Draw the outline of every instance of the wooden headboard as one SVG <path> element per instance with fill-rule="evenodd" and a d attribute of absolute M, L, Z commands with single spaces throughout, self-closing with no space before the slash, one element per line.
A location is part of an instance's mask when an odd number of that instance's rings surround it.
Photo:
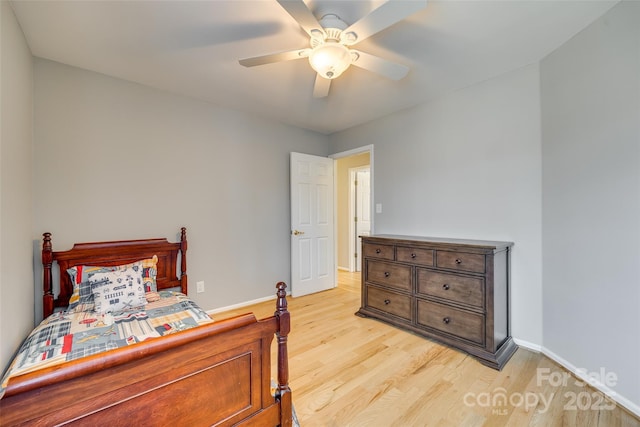
<path fill-rule="evenodd" d="M 67 251 L 53 252 L 50 233 L 43 233 L 42 263 L 44 268 L 43 287 L 43 314 L 46 318 L 58 307 L 67 307 L 73 291 L 73 285 L 66 269 L 79 265 L 102 266 L 113 266 L 125 264 L 152 257 L 156 254 L 158 258 L 157 269 L 157 290 L 180 287 L 182 293 L 187 294 L 187 277 L 186 254 L 187 249 L 186 228 L 181 227 L 180 242 L 176 243 L 169 243 L 166 238 L 153 239 L 87 243 L 74 244 L 73 248 Z M 53 294 L 53 287 L 52 267 L 54 260 L 59 266 L 59 275 L 60 291 L 56 299 Z M 181 255 L 180 268 L 180 276 L 178 276 L 177 263 L 179 254 Z"/>

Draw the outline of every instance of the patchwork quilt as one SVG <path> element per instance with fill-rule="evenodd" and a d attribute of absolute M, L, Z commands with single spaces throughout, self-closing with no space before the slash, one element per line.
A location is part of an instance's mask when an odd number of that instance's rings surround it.
<path fill-rule="evenodd" d="M 160 291 L 158 300 L 147 303 L 141 311 L 122 311 L 100 314 L 93 310 L 83 311 L 78 310 L 62 311 L 53 314 L 41 322 L 24 341 L 18 353 L 4 377 L 0 386 L 0 399 L 3 394 L 10 377 L 27 373 L 39 369 L 60 364 L 72 360 L 126 346 L 149 339 L 163 336 L 204 324 L 213 322 L 212 318 L 184 294 L 172 291 Z"/>

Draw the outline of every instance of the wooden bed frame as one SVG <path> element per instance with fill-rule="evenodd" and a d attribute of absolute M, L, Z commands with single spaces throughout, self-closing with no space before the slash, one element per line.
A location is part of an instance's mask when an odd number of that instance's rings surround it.
<path fill-rule="evenodd" d="M 290 315 L 287 309 L 285 284 L 281 281 L 278 285 L 275 315 L 258 321 L 253 314 L 241 315 L 123 348 L 87 357 L 12 378 L 0 403 L 0 422 L 1 426 L 18 425 L 107 425 L 111 427 L 123 425 L 233 425 L 288 426 L 292 424 L 291 390 L 288 385 L 287 337 L 290 329 Z M 44 269 L 43 311 L 46 317 L 56 307 L 67 307 L 72 288 L 66 269 L 75 265 L 118 265 L 158 255 L 158 289 L 177 287 L 187 294 L 186 255 L 187 246 L 186 229 L 182 227 L 180 243 L 170 243 L 165 239 L 155 239 L 77 244 L 69 251 L 52 252 L 51 233 L 44 233 L 42 257 Z M 275 336 L 277 340 L 277 385 L 274 397 L 271 392 L 271 345 Z M 55 260 L 60 266 L 60 293 L 56 300 L 53 295 L 52 264 Z M 179 256 L 181 268 L 179 277 L 176 273 Z"/>

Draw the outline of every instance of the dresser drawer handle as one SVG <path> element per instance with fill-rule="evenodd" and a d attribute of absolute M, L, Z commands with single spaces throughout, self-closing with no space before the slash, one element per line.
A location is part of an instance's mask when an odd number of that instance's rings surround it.
<path fill-rule="evenodd" d="M 447 284 L 443 284 L 442 288 L 445 290 L 449 290 L 450 288 L 451 287 Z"/>
<path fill-rule="evenodd" d="M 449 324 L 450 320 L 448 317 L 444 317 L 446 318 L 443 318 L 443 323 L 448 324 Z"/>
<path fill-rule="evenodd" d="M 455 262 L 457 264 L 461 264 L 462 262 L 462 260 L 460 259 L 456 259 Z"/>
<path fill-rule="evenodd" d="M 384 301 L 385 305 L 388 305 L 392 302 L 388 299 L 385 299 Z"/>
<path fill-rule="evenodd" d="M 411 258 L 415 259 L 417 257 L 416 253 L 411 253 Z"/>
<path fill-rule="evenodd" d="M 390 273 L 388 272 L 384 272 L 384 276 L 387 277 L 391 276 L 390 275 Z"/>
<path fill-rule="evenodd" d="M 381 253 L 381 249 L 377 248 L 375 251 L 376 254 L 380 254 Z"/>

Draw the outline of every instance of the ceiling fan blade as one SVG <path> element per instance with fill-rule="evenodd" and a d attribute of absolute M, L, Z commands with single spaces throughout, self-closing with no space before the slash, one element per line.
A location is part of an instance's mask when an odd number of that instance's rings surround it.
<path fill-rule="evenodd" d="M 393 80 L 399 80 L 405 77 L 410 69 L 407 66 L 386 60 L 370 54 L 352 49 L 351 52 L 356 54 L 357 58 L 353 60 L 352 65 L 359 67 L 383 76 Z"/>
<path fill-rule="evenodd" d="M 313 90 L 313 98 L 322 98 L 328 96 L 329 91 L 332 80 L 323 78 L 320 74 L 317 74 L 316 77 Z"/>
<path fill-rule="evenodd" d="M 289 51 L 261 56 L 239 60 L 240 64 L 246 67 L 250 67 L 267 64 L 284 61 L 294 60 L 296 59 L 309 57 L 308 56 L 311 50 L 309 49 L 301 49 L 299 50 Z"/>
<path fill-rule="evenodd" d="M 426 0 L 389 0 L 347 28 L 342 32 L 341 42 L 346 45 L 353 45 L 385 29 L 406 18 L 416 12 L 426 7 Z"/>
<path fill-rule="evenodd" d="M 310 37 L 324 39 L 325 33 L 322 27 L 316 18 L 306 5 L 303 0 L 277 0 L 280 5 L 296 20 L 301 27 Z"/>

